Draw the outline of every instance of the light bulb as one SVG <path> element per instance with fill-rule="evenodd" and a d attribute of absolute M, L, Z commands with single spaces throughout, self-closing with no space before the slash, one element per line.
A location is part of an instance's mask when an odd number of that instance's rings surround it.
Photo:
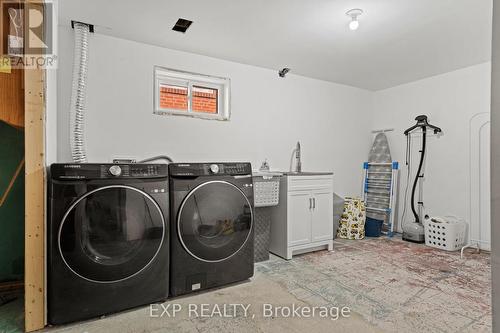
<path fill-rule="evenodd" d="M 349 26 L 350 30 L 354 31 L 358 29 L 359 28 L 359 24 L 358 17 L 363 14 L 363 10 L 355 8 L 356 9 L 352 9 L 346 12 L 346 15 L 350 17 L 351 19 L 351 23 L 350 21 Z"/>
<path fill-rule="evenodd" d="M 349 24 L 349 26 L 350 30 L 354 30 L 353 31 L 358 29 L 359 27 L 359 21 L 356 20 L 358 19 L 353 19 Z"/>

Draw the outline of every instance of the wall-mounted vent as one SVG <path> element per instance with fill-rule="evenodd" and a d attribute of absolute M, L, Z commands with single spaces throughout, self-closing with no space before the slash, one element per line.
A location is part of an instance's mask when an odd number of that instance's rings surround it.
<path fill-rule="evenodd" d="M 190 26 L 190 25 L 194 22 L 186 19 L 180 18 L 179 18 L 176 23 L 172 29 L 172 30 L 180 32 L 185 33 Z"/>
<path fill-rule="evenodd" d="M 288 72 L 290 72 L 291 69 L 286 67 L 278 71 L 279 77 L 284 78 Z"/>

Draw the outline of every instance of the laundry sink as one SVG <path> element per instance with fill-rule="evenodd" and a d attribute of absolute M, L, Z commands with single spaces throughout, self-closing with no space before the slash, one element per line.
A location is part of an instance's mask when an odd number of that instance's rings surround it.
<path fill-rule="evenodd" d="M 283 172 L 283 175 L 288 176 L 314 176 L 327 175 L 331 175 L 334 173 L 332 172 L 298 172 L 293 171 L 289 172 Z"/>

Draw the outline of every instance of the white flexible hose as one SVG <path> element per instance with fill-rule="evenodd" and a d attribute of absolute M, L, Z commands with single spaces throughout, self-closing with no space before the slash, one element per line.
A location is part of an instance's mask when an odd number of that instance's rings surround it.
<path fill-rule="evenodd" d="M 86 86 L 88 63 L 88 39 L 90 31 L 89 26 L 83 23 L 74 22 L 75 39 L 74 58 L 70 115 L 71 154 L 74 162 L 79 163 L 85 163 L 87 160 L 84 136 L 84 119 L 86 96 Z"/>

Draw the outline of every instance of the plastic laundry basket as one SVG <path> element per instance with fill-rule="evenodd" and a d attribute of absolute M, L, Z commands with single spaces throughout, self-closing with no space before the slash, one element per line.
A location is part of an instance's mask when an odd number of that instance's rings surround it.
<path fill-rule="evenodd" d="M 380 237 L 382 233 L 383 220 L 380 220 L 369 217 L 366 217 L 365 230 L 365 236 L 368 237 Z"/>
<path fill-rule="evenodd" d="M 466 228 L 466 224 L 464 220 L 454 216 L 446 216 L 442 217 L 434 217 L 424 220 L 425 236 L 425 242 L 427 246 L 449 251 L 455 251 L 460 249 L 465 244 Z"/>
<path fill-rule="evenodd" d="M 279 201 L 279 197 L 280 177 L 254 177 L 254 203 L 255 207 L 267 207 L 274 206 L 278 205 Z"/>
<path fill-rule="evenodd" d="M 254 204 L 255 208 L 254 213 L 254 220 L 255 224 L 254 235 L 254 261 L 259 262 L 269 260 L 270 227 L 271 223 L 271 208 L 279 204 L 279 193 L 281 174 L 257 175 L 254 174 L 253 180 L 254 188 Z"/>

